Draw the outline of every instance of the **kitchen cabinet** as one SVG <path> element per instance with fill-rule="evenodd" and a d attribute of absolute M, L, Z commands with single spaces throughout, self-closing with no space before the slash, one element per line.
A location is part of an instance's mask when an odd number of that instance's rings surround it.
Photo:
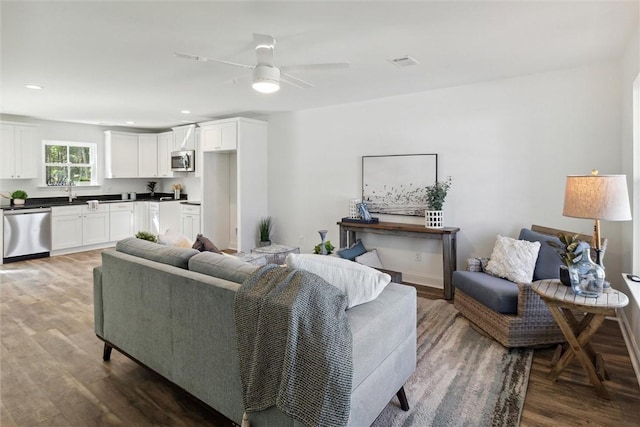
<path fill-rule="evenodd" d="M 158 177 L 173 177 L 173 173 L 171 169 L 171 153 L 173 149 L 173 132 L 165 132 L 157 135 L 157 171 Z"/>
<path fill-rule="evenodd" d="M 133 202 L 134 208 L 134 232 L 145 231 L 150 232 L 149 221 L 149 202 Z"/>
<path fill-rule="evenodd" d="M 105 178 L 139 178 L 139 173 L 138 134 L 112 131 L 105 131 Z"/>
<path fill-rule="evenodd" d="M 248 252 L 257 245 L 257 230 L 260 219 L 268 215 L 267 194 L 267 123 L 253 119 L 237 118 L 203 124 L 201 131 L 201 142 L 204 143 L 206 128 L 220 122 L 224 124 L 233 123 L 237 126 L 236 150 L 204 150 L 203 154 L 201 211 L 202 233 L 209 238 L 220 248 Z"/>
<path fill-rule="evenodd" d="M 191 124 L 189 125 L 181 126 L 172 128 L 173 132 L 173 151 L 190 150 L 195 150 L 196 146 L 195 139 L 195 134 L 196 124 Z"/>
<path fill-rule="evenodd" d="M 109 206 L 100 204 L 96 210 L 90 210 L 88 206 L 78 205 L 73 206 L 55 207 L 52 208 L 52 250 L 66 249 L 98 244 L 109 242 Z"/>
<path fill-rule="evenodd" d="M 135 215 L 134 211 L 135 206 L 133 202 L 125 202 L 121 203 L 115 203 L 109 204 L 109 222 L 110 226 L 109 231 L 109 241 L 118 241 L 128 237 L 134 236 L 135 232 L 134 231 Z"/>
<path fill-rule="evenodd" d="M 201 150 L 204 152 L 211 151 L 231 151 L 237 149 L 238 142 L 238 129 L 241 119 L 236 118 L 234 119 L 229 119 L 200 123 Z"/>
<path fill-rule="evenodd" d="M 83 230 L 82 211 L 82 206 L 71 206 L 67 207 L 52 207 L 52 250 L 57 250 L 77 247 L 82 246 L 82 234 Z"/>
<path fill-rule="evenodd" d="M 201 233 L 200 217 L 200 206 L 190 205 L 180 204 L 180 219 L 181 225 L 180 229 L 181 233 L 190 239 L 190 240 L 195 241 L 197 235 Z"/>
<path fill-rule="evenodd" d="M 104 205 L 98 205 L 98 209 L 92 210 L 87 206 L 82 206 L 83 213 L 82 224 L 83 222 L 82 241 L 83 246 L 105 243 L 110 241 L 109 236 L 110 228 L 109 207 L 105 203 Z"/>
<path fill-rule="evenodd" d="M 158 177 L 159 163 L 159 149 L 158 134 L 138 134 L 138 176 L 144 178 L 153 178 Z"/>
<path fill-rule="evenodd" d="M 39 151 L 40 147 L 37 138 L 37 127 L 33 125 L 8 123 L 0 123 L 0 152 L 3 154 L 0 157 L 0 179 L 33 179 L 38 177 L 38 168 L 42 156 Z"/>
<path fill-rule="evenodd" d="M 163 202 L 149 202 L 149 231 L 154 234 L 165 234 L 168 230 L 179 231 L 180 229 L 180 201 L 165 201 Z"/>

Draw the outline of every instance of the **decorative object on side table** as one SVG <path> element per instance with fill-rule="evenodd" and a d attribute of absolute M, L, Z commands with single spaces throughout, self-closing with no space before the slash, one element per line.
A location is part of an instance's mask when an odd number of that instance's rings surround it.
<path fill-rule="evenodd" d="M 174 193 L 174 199 L 179 201 L 180 197 L 182 186 L 180 183 L 175 183 L 177 184 L 173 184 L 172 186 Z"/>
<path fill-rule="evenodd" d="M 157 183 L 156 181 L 148 181 L 147 184 L 147 188 L 150 192 L 150 197 L 153 198 L 154 198 L 156 189 Z"/>
<path fill-rule="evenodd" d="M 568 235 L 564 233 L 558 233 L 557 237 L 561 241 L 561 245 L 554 241 L 548 241 L 547 244 L 555 249 L 558 255 L 564 264 L 560 266 L 559 276 L 561 283 L 567 286 L 571 286 L 571 278 L 570 280 L 569 270 L 580 258 L 584 249 L 589 249 L 589 245 L 585 242 L 578 239 L 579 234 L 572 235 Z"/>
<path fill-rule="evenodd" d="M 332 253 L 335 248 L 328 239 L 325 241 L 327 230 L 321 230 L 317 232 L 319 232 L 321 237 L 321 243 L 314 247 L 314 254 L 329 255 Z"/>
<path fill-rule="evenodd" d="M 15 190 L 11 195 L 11 200 L 14 205 L 24 205 L 28 196 L 28 195 L 25 191 L 21 190 Z"/>
<path fill-rule="evenodd" d="M 349 202 L 349 214 L 348 218 L 355 219 L 360 219 L 360 213 L 358 207 L 358 206 L 361 202 L 361 200 L 359 199 L 350 199 Z"/>
<path fill-rule="evenodd" d="M 367 203 L 359 202 L 355 204 L 358 211 L 358 216 L 354 217 L 350 216 L 351 217 L 342 218 L 343 222 L 363 223 L 370 224 L 374 224 L 379 223 L 379 219 L 371 216 L 370 212 L 369 212 Z"/>
<path fill-rule="evenodd" d="M 630 209 L 626 179 L 626 175 L 598 175 L 598 171 L 594 169 L 590 175 L 573 175 L 567 176 L 564 202 L 563 215 L 570 217 L 594 219 L 594 227 L 593 246 L 596 252 L 596 263 L 603 268 L 603 281 L 604 277 L 603 255 L 601 246 L 600 225 L 600 220 L 617 221 L 626 221 L 632 219 Z M 609 284 L 605 281 L 604 288 L 610 288 Z"/>
<path fill-rule="evenodd" d="M 262 247 L 271 245 L 271 240 L 270 236 L 272 231 L 272 220 L 270 216 L 261 218 L 258 226 L 259 230 L 259 234 L 260 240 L 259 245 Z"/>
<path fill-rule="evenodd" d="M 432 185 L 426 187 L 426 198 L 425 221 L 425 227 L 430 228 L 443 228 L 443 205 L 449 189 L 451 185 L 451 178 L 449 177 L 445 182 L 437 181 Z"/>

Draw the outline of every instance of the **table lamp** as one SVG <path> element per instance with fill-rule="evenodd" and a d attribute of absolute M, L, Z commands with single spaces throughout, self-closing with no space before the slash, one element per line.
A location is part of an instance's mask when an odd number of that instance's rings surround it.
<path fill-rule="evenodd" d="M 595 219 L 594 229 L 593 244 L 596 254 L 596 262 L 604 268 L 602 261 L 600 229 L 600 220 L 615 221 L 626 221 L 632 219 L 630 209 L 626 179 L 626 175 L 598 175 L 598 170 L 593 170 L 591 175 L 573 175 L 567 176 L 565 192 L 563 215 L 569 217 Z"/>

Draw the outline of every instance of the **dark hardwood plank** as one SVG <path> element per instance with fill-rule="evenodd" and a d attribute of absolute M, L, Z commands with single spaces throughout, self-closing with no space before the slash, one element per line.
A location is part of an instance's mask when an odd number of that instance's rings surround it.
<path fill-rule="evenodd" d="M 0 423 L 1 427 L 115 425 L 228 426 L 233 425 L 228 419 L 193 399 L 181 390 L 116 351 L 109 362 L 102 362 L 103 343 L 93 333 L 92 269 L 101 262 L 101 250 L 9 264 L 0 266 Z M 555 383 L 548 379 L 554 348 L 536 349 L 520 426 L 640 426 L 640 390 L 617 321 L 606 321 L 593 338 L 593 349 L 603 354 L 611 380 L 604 382 L 612 397 L 611 402 L 599 398 L 577 362 L 572 362 Z M 442 290 L 414 284 L 420 297 L 435 299 L 442 298 Z"/>

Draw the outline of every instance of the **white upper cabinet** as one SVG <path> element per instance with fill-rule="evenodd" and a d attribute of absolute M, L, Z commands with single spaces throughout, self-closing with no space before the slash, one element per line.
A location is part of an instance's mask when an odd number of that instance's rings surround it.
<path fill-rule="evenodd" d="M 39 153 L 39 145 L 37 139 L 37 127 L 32 125 L 20 124 L 0 123 L 0 151 L 2 154 L 0 157 L 0 179 L 30 179 L 37 178 L 38 174 L 38 167 L 41 157 Z"/>
<path fill-rule="evenodd" d="M 221 120 L 210 122 L 200 123 L 200 132 L 201 148 L 203 152 L 216 151 L 232 151 L 237 149 L 238 131 L 238 127 L 239 119 L 229 119 L 227 120 Z"/>
<path fill-rule="evenodd" d="M 139 177 L 149 178 L 158 177 L 158 159 L 159 147 L 157 134 L 138 134 L 138 167 Z"/>
<path fill-rule="evenodd" d="M 157 135 L 157 140 L 158 144 L 157 149 L 157 169 L 158 177 L 173 177 L 173 173 L 171 170 L 171 153 L 173 149 L 173 132 L 166 132 Z"/>
<path fill-rule="evenodd" d="M 105 131 L 105 178 L 135 178 L 139 177 L 139 173 L 138 134 L 110 131 Z"/>
<path fill-rule="evenodd" d="M 174 138 L 173 143 L 173 147 L 172 151 L 191 150 L 195 150 L 196 146 L 196 137 L 195 135 L 196 125 L 194 124 L 172 128 Z"/>

